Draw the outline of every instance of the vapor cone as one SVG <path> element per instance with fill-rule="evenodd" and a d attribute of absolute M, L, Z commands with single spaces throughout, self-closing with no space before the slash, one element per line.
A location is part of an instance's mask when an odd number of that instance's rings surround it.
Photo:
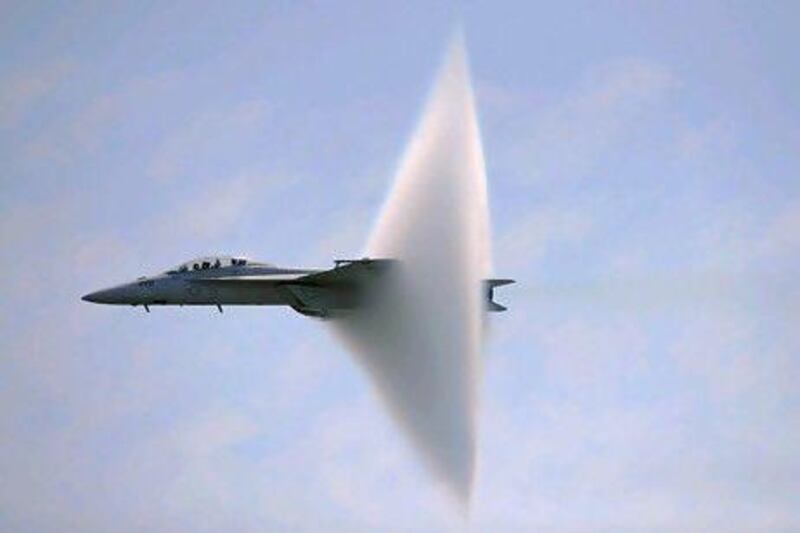
<path fill-rule="evenodd" d="M 480 281 L 490 273 L 487 196 L 484 163 L 464 46 L 459 37 L 452 42 L 420 122 L 400 164 L 392 190 L 369 239 L 366 252 L 369 257 L 399 259 L 399 266 L 389 282 L 381 286 L 366 308 L 333 324 L 374 381 L 379 395 L 430 466 L 462 502 L 468 502 L 475 469 L 476 431 L 476 400 L 480 361 L 483 305 Z"/>

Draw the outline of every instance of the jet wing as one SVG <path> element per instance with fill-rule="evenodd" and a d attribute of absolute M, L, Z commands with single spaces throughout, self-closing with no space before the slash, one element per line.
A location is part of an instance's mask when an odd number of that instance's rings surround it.
<path fill-rule="evenodd" d="M 300 313 L 325 318 L 338 311 L 350 309 L 358 306 L 364 287 L 387 271 L 394 261 L 383 259 L 361 259 L 359 260 L 337 260 L 333 269 L 312 273 L 281 284 L 281 288 L 285 291 L 292 307 Z"/>
<path fill-rule="evenodd" d="M 254 287 L 264 284 L 274 285 L 281 292 L 286 303 L 300 313 L 311 316 L 326 318 L 337 312 L 353 308 L 358 305 L 362 287 L 380 277 L 396 261 L 385 259 L 360 259 L 358 260 L 336 260 L 334 268 L 322 271 L 310 271 L 203 278 L 192 281 L 207 284 L 235 284 L 250 285 Z"/>
<path fill-rule="evenodd" d="M 355 286 L 374 279 L 384 274 L 397 261 L 390 259 L 365 259 L 355 260 L 339 260 L 335 261 L 336 266 L 332 269 L 313 273 L 296 279 L 291 283 L 309 286 L 327 287 L 325 286 L 338 287 Z"/>

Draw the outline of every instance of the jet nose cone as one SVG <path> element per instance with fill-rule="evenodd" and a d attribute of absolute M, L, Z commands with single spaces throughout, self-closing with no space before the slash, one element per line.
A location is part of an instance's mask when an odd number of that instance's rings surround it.
<path fill-rule="evenodd" d="M 136 290 L 128 284 L 96 291 L 83 296 L 81 299 L 88 302 L 104 304 L 115 304 L 136 303 Z"/>
<path fill-rule="evenodd" d="M 106 289 L 102 290 L 98 290 L 85 295 L 81 299 L 84 301 L 94 303 L 112 303 L 113 298 L 114 294 L 114 289 Z"/>

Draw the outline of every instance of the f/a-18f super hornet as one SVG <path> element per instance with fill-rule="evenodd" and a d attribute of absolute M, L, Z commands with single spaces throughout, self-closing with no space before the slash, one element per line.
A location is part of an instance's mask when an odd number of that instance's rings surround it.
<path fill-rule="evenodd" d="M 362 303 L 365 292 L 376 283 L 385 278 L 396 265 L 397 261 L 390 259 L 378 259 L 336 260 L 333 268 L 326 270 L 283 268 L 267 263 L 229 256 L 215 256 L 195 259 L 160 274 L 138 278 L 134 281 L 87 294 L 82 300 L 95 303 L 141 306 L 148 312 L 154 305 L 201 305 L 216 306 L 221 313 L 224 305 L 276 305 L 287 306 L 304 315 L 320 318 L 329 318 L 356 308 Z M 503 311 L 507 309 L 493 300 L 494 288 L 515 282 L 509 279 L 488 279 L 483 281 L 486 310 L 494 312 Z"/>

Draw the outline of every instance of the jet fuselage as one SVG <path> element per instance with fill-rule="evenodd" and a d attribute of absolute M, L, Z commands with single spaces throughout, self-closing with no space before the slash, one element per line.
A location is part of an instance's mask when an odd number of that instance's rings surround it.
<path fill-rule="evenodd" d="M 221 312 L 224 305 L 279 305 L 288 306 L 305 315 L 324 318 L 353 309 L 361 303 L 368 288 L 381 279 L 386 279 L 387 273 L 397 261 L 389 259 L 336 260 L 334 268 L 326 270 L 281 268 L 267 263 L 254 262 L 238 258 L 221 256 L 195 259 L 169 271 L 87 294 L 81 299 L 94 303 L 142 306 L 147 310 L 153 305 L 215 305 Z M 484 281 L 487 311 L 504 311 L 504 307 L 493 301 L 493 288 L 513 282 L 511 280 L 493 279 Z"/>

